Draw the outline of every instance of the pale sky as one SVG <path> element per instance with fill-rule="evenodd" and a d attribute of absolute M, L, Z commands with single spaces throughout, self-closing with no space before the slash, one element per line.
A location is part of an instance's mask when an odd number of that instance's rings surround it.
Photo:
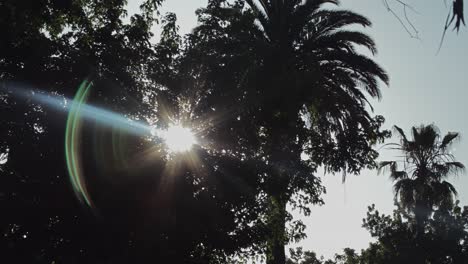
<path fill-rule="evenodd" d="M 379 102 L 374 102 L 375 113 L 384 115 L 387 129 L 396 124 L 409 133 L 410 126 L 432 123 L 436 124 L 444 135 L 448 131 L 460 132 L 463 138 L 456 146 L 455 154 L 458 160 L 468 166 L 468 138 L 468 124 L 465 119 L 468 114 L 468 87 L 468 39 L 467 28 L 463 28 L 457 36 L 453 31 L 448 32 L 441 53 L 436 54 L 448 10 L 444 5 L 444 0 L 406 0 L 417 9 L 418 14 L 408 12 L 420 33 L 421 41 L 410 37 L 395 18 L 385 8 L 380 0 L 342 0 L 341 8 L 350 9 L 366 16 L 373 22 L 373 27 L 363 30 L 372 36 L 377 43 L 379 53 L 375 59 L 389 72 L 391 80 L 390 87 L 382 87 L 383 99 Z M 386 175 L 379 175 L 374 171 L 364 171 L 358 176 L 348 176 L 346 183 L 341 184 L 341 175 L 326 175 L 322 177 L 324 184 L 327 188 L 327 194 L 323 196 L 326 205 L 314 208 L 310 217 L 300 217 L 307 226 L 306 232 L 308 237 L 298 244 L 306 250 L 311 250 L 328 258 L 348 247 L 359 250 L 366 247 L 371 240 L 369 233 L 361 227 L 363 219 L 366 215 L 368 205 L 374 203 L 379 211 L 390 214 L 394 210 L 392 184 Z M 176 13 L 182 33 L 188 33 L 196 24 L 195 10 L 206 5 L 207 0 L 166 0 L 161 12 L 171 11 Z M 468 174 L 452 180 L 459 193 L 459 198 L 463 205 L 468 205 Z M 383 151 L 380 160 L 389 160 L 394 158 L 395 152 Z M 129 0 L 131 10 L 137 10 L 137 0 Z M 396 12 L 399 7 L 394 5 Z"/>

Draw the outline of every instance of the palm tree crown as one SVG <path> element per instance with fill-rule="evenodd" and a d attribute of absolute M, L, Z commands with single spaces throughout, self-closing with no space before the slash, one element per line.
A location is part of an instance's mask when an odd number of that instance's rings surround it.
<path fill-rule="evenodd" d="M 198 55 L 211 65 L 204 68 L 207 78 L 222 83 L 218 85 L 206 82 L 206 97 L 213 98 L 210 102 L 223 102 L 217 109 L 242 107 L 246 116 L 243 120 L 261 120 L 252 125 L 266 128 L 283 127 L 287 138 L 294 142 L 299 137 L 298 149 L 314 156 L 314 161 L 332 171 L 338 171 L 347 167 L 348 172 L 357 173 L 378 155 L 372 148 L 372 144 L 383 137 L 379 130 L 383 117 L 373 118 L 369 110 L 373 108 L 368 99 L 381 97 L 379 82 L 388 84 L 389 78 L 385 71 L 371 58 L 363 54 L 358 46 L 368 50 L 372 55 L 377 52 L 376 45 L 372 38 L 364 33 L 350 28 L 350 26 L 370 26 L 371 22 L 366 18 L 351 11 L 327 8 L 325 4 L 338 5 L 338 0 L 252 0 L 238 1 L 234 4 L 221 0 L 211 0 L 208 8 L 199 10 L 201 24 L 194 31 L 193 37 Z M 271 129 L 272 133 L 278 134 L 278 129 Z M 301 122 L 305 116 L 307 122 Z"/>
<path fill-rule="evenodd" d="M 316 103 L 317 94 L 326 94 L 332 98 L 341 98 L 354 101 L 360 106 L 368 104 L 364 92 L 373 97 L 380 98 L 380 91 L 378 87 L 378 79 L 388 83 L 388 77 L 384 70 L 372 60 L 356 50 L 356 46 L 361 46 L 375 54 L 377 50 L 374 41 L 365 33 L 344 28 L 351 25 L 371 26 L 371 22 L 366 18 L 351 11 L 343 10 L 323 9 L 323 5 L 327 3 L 338 5 L 339 1 L 335 0 L 291 0 L 287 1 L 271 0 L 246 0 L 250 7 L 259 32 L 253 49 L 257 51 L 263 66 L 267 68 L 269 74 L 276 71 L 278 78 L 286 78 L 289 85 L 279 82 L 274 82 L 278 85 L 268 85 L 264 96 L 279 96 L 283 101 L 285 94 L 292 96 L 296 101 L 298 105 Z M 344 108 L 334 108 L 326 111 L 345 112 Z M 293 78 L 302 82 L 290 82 Z M 277 88 L 276 92 L 271 88 Z"/>
<path fill-rule="evenodd" d="M 394 182 L 395 200 L 401 207 L 414 216 L 417 224 L 423 224 L 435 209 L 448 209 L 452 207 L 454 202 L 454 198 L 457 194 L 455 187 L 445 180 L 450 176 L 456 175 L 464 171 L 465 168 L 463 164 L 455 160 L 454 156 L 450 151 L 450 147 L 459 137 L 458 133 L 450 132 L 442 138 L 437 127 L 433 125 L 421 126 L 412 128 L 412 140 L 408 139 L 402 129 L 396 126 L 394 127 L 400 138 L 400 143 L 389 144 L 402 152 L 403 156 L 403 160 L 399 161 L 384 161 L 379 164 L 379 172 L 386 169 L 390 170 L 390 177 Z"/>
<path fill-rule="evenodd" d="M 235 108 L 235 115 L 222 118 L 231 127 L 227 130 L 240 140 L 214 140 L 224 149 L 232 150 L 243 146 L 238 142 L 249 142 L 248 146 L 237 151 L 246 159 L 259 160 L 267 171 L 261 175 L 262 189 L 267 195 L 270 237 L 267 247 L 267 263 L 284 263 L 285 258 L 284 245 L 287 241 L 285 225 L 288 217 L 286 206 L 296 194 L 301 193 L 300 203 L 306 206 L 314 202 L 321 202 L 319 196 L 322 190 L 320 182 L 313 174 L 319 165 L 323 165 L 330 171 L 346 170 L 357 174 L 363 167 L 374 166 L 377 153 L 372 146 L 384 136 L 379 129 L 384 119 L 371 117 L 368 98 L 380 98 L 379 81 L 388 84 L 389 79 L 385 71 L 373 60 L 361 52 L 360 46 L 376 54 L 375 42 L 366 34 L 348 28 L 352 26 L 371 26 L 369 19 L 350 11 L 327 8 L 325 4 L 338 5 L 338 0 L 210 0 L 207 8 L 198 11 L 200 24 L 190 37 L 192 60 L 201 65 L 196 75 L 201 86 L 200 96 L 212 104 L 198 106 L 200 110 L 208 112 L 213 108 L 231 113 Z M 311 162 L 300 159 L 303 153 L 309 154 Z M 222 137 L 228 133 L 218 133 Z"/>

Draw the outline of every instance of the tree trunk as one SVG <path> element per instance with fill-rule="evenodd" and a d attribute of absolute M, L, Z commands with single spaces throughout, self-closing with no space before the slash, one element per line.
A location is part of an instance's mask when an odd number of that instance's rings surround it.
<path fill-rule="evenodd" d="M 286 206 L 289 199 L 288 188 L 290 181 L 288 170 L 291 162 L 296 162 L 298 157 L 300 157 L 300 153 L 293 152 L 296 148 L 286 147 L 279 142 L 295 142 L 296 134 L 290 132 L 295 130 L 295 123 L 291 120 L 296 120 L 300 107 L 294 107 L 290 105 L 285 106 L 281 107 L 272 111 L 280 113 L 273 118 L 271 127 L 273 132 L 270 140 L 271 148 L 269 151 L 271 154 L 271 163 L 274 164 L 274 169 L 268 183 L 267 192 L 269 196 L 269 202 L 267 226 L 269 234 L 267 241 L 266 264 L 286 264 L 285 246 L 288 241 L 286 230 L 286 222 L 288 214 L 286 210 Z M 275 105 L 281 105 L 282 101 L 278 101 Z M 280 87 L 287 87 L 279 85 L 276 89 L 280 90 Z M 281 79 L 277 84 L 282 83 Z"/>
<path fill-rule="evenodd" d="M 279 194 L 277 195 L 270 195 L 270 212 L 268 217 L 268 221 L 269 237 L 267 241 L 267 255 L 266 264 L 285 264 L 286 260 L 285 251 L 285 245 L 287 240 L 285 227 L 286 219 L 286 205 L 287 201 L 281 197 L 283 196 Z"/>
<path fill-rule="evenodd" d="M 416 264 L 422 264 L 426 263 L 426 254 L 425 250 L 426 246 L 425 239 L 425 227 L 428 219 L 433 210 L 423 201 L 416 201 L 415 210 L 416 230 L 415 238 L 415 242 L 417 260 Z"/>

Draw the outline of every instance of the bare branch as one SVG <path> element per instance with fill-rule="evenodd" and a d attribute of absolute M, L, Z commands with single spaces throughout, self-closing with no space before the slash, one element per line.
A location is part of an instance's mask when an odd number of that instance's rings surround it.
<path fill-rule="evenodd" d="M 420 39 L 419 36 L 419 32 L 416 28 L 413 23 L 409 18 L 407 11 L 408 9 L 413 12 L 417 14 L 420 14 L 412 6 L 400 0 L 382 0 L 385 7 L 386 7 L 387 11 L 391 13 L 399 22 L 411 38 Z M 402 9 L 403 15 L 403 16 L 399 14 L 390 6 L 389 1 L 392 1 L 400 5 Z"/>
<path fill-rule="evenodd" d="M 438 54 L 440 52 L 446 33 L 448 28 L 450 24 L 449 20 L 450 16 L 451 13 L 449 12 L 447 16 L 443 32 L 440 43 L 439 42 L 439 46 L 436 54 Z"/>
<path fill-rule="evenodd" d="M 415 38 L 420 40 L 419 36 L 419 32 L 411 20 L 408 14 L 408 9 L 414 13 L 419 14 L 417 10 L 403 0 L 382 0 L 384 6 L 398 21 L 411 38 Z M 454 30 L 458 32 L 462 25 L 465 25 L 464 14 L 464 10 L 463 6 L 464 0 L 451 0 L 448 6 L 447 0 L 444 0 L 444 4 L 446 8 L 449 8 L 448 14 L 445 22 L 441 40 L 438 47 L 437 54 L 439 53 L 443 44 L 448 28 L 454 23 Z M 401 12 L 396 12 L 390 4 L 390 2 L 397 4 L 402 8 Z"/>

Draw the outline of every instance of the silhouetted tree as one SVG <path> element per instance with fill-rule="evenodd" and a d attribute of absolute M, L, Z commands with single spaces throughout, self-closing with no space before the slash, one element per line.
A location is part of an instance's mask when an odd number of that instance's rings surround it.
<path fill-rule="evenodd" d="M 175 82 L 176 66 L 182 40 L 178 34 L 175 14 L 168 14 L 162 18 L 163 32 L 159 43 L 151 44 L 151 27 L 157 19 L 155 12 L 162 1 L 152 0 L 143 2 L 140 13 L 132 16 L 125 23 L 126 1 L 3 1 L 0 5 L 0 25 L 3 34 L 0 40 L 1 114 L 1 146 L 9 149 L 7 162 L 1 165 L 0 190 L 0 207 L 8 212 L 0 220 L 2 259 L 17 263 L 143 263 L 161 261 L 179 263 L 225 263 L 228 256 L 240 248 L 249 246 L 263 236 L 248 228 L 258 215 L 255 196 L 258 177 L 249 177 L 260 170 L 254 166 L 229 157 L 215 157 L 207 151 L 199 148 L 194 150 L 203 168 L 194 169 L 186 158 L 182 160 L 169 178 L 165 170 L 169 161 L 162 150 L 149 161 L 142 161 L 141 152 L 157 151 L 156 143 L 103 128 L 92 122 L 85 123 L 83 129 L 83 167 L 91 194 L 97 206 L 97 217 L 82 207 L 74 197 L 67 176 L 63 150 L 65 116 L 32 100 L 32 92 L 63 97 L 65 105 L 72 98 L 79 84 L 86 78 L 94 82 L 90 103 L 120 112 L 130 118 L 139 118 L 151 126 L 164 115 L 157 112 L 160 106 L 158 101 L 170 85 Z M 115 140 L 123 142 L 125 159 L 116 159 Z M 14 96 L 19 89 L 27 90 L 28 95 L 19 99 Z"/>
<path fill-rule="evenodd" d="M 208 7 L 198 11 L 200 24 L 188 40 L 192 47 L 188 52 L 187 65 L 200 65 L 189 67 L 198 82 L 198 95 L 206 101 L 205 114 L 217 112 L 228 127 L 221 128 L 227 133 L 215 135 L 217 147 L 246 160 L 256 160 L 269 168 L 266 173 L 259 174 L 267 206 L 264 218 L 270 231 L 266 249 L 268 263 L 285 263 L 284 245 L 291 238 L 286 229 L 286 223 L 290 218 L 285 206 L 289 202 L 309 213 L 308 204 L 321 202 L 319 195 L 323 190 L 318 179 L 313 175 L 318 165 L 323 165 L 329 171 L 336 172 L 342 170 L 349 173 L 357 173 L 365 166 L 373 167 L 377 153 L 371 146 L 386 135 L 379 130 L 383 117 L 372 118 L 367 111 L 368 103 L 366 94 L 379 99 L 378 81 L 389 82 L 386 73 L 372 60 L 356 51 L 355 45 L 362 46 L 376 53 L 375 43 L 370 37 L 360 32 L 343 28 L 349 25 L 370 26 L 370 22 L 364 17 L 349 11 L 323 9 L 323 3 L 337 4 L 337 1 L 209 1 Z M 227 145 L 228 138 L 238 137 L 237 146 Z M 300 159 L 304 152 L 311 158 L 307 160 Z"/>
<path fill-rule="evenodd" d="M 358 264 L 369 263 L 367 262 L 363 262 L 360 255 L 350 248 L 346 248 L 343 250 L 343 254 L 337 254 L 331 259 L 326 260 L 322 257 L 317 259 L 316 253 L 309 251 L 303 251 L 302 248 L 299 248 L 295 250 L 290 250 L 291 258 L 285 263 L 290 264 Z"/>
<path fill-rule="evenodd" d="M 118 252 L 126 246 L 128 241 L 119 236 L 118 231 L 106 227 L 83 210 L 74 198 L 66 176 L 63 147 L 65 116 L 55 112 L 27 98 L 14 98 L 15 94 L 31 88 L 35 93 L 47 92 L 59 96 L 72 97 L 80 82 L 89 77 L 96 77 L 103 96 L 112 101 L 106 104 L 122 109 L 132 104 L 112 94 L 126 94 L 129 90 L 121 87 L 130 87 L 137 90 L 143 86 L 139 80 L 145 60 L 153 55 L 148 40 L 152 35 L 149 29 L 154 21 L 153 13 L 161 1 L 152 0 L 143 2 L 142 13 L 131 17 L 129 23 L 122 23 L 125 12 L 125 1 L 1 1 L 0 6 L 0 24 L 2 35 L 0 40 L 1 116 L 1 145 L 9 149 L 7 162 L 2 168 L 0 180 L 0 207 L 8 212 L 0 219 L 2 256 L 3 261 L 19 263 L 49 263 L 53 262 L 88 263 L 107 261 L 115 252 L 106 251 L 106 245 Z"/>
<path fill-rule="evenodd" d="M 453 185 L 444 180 L 449 176 L 457 174 L 465 169 L 464 165 L 456 161 L 454 155 L 450 151 L 450 147 L 460 134 L 451 132 L 441 138 L 438 128 L 433 125 L 422 125 L 412 128 L 412 139 L 408 139 L 402 129 L 397 126 L 393 127 L 400 137 L 400 143 L 388 143 L 392 148 L 401 151 L 404 159 L 395 161 L 384 161 L 379 164 L 379 172 L 389 168 L 390 178 L 394 181 L 395 201 L 397 207 L 392 216 L 382 215 L 372 205 L 364 222 L 364 227 L 368 229 L 373 237 L 378 239 L 378 243 L 372 243 L 369 248 L 363 251 L 361 256 L 363 263 L 464 263 L 466 257 L 465 238 L 467 234 L 466 229 L 466 207 L 463 213 L 457 202 L 454 204 L 454 197 L 457 193 Z"/>
<path fill-rule="evenodd" d="M 399 205 L 409 213 L 413 215 L 416 226 L 420 232 L 424 232 L 423 228 L 425 222 L 436 209 L 450 209 L 453 205 L 454 197 L 457 193 L 453 185 L 445 180 L 449 176 L 456 175 L 464 170 L 464 165 L 456 161 L 454 156 L 450 151 L 451 144 L 459 137 L 459 133 L 449 133 L 442 138 L 439 133 L 438 128 L 433 125 L 421 126 L 412 128 L 412 140 L 408 139 L 402 129 L 396 126 L 394 130 L 398 132 L 401 140 L 399 144 L 390 144 L 403 153 L 403 160 L 400 161 L 403 168 L 398 167 L 398 161 L 384 161 L 379 164 L 379 171 L 389 168 L 391 178 L 394 182 L 395 198 Z"/>
<path fill-rule="evenodd" d="M 424 250 L 418 248 L 415 234 L 416 230 L 412 229 L 411 218 L 403 209 L 397 208 L 392 215 L 381 214 L 376 210 L 375 205 L 369 206 L 367 216 L 364 220 L 364 226 L 377 241 L 369 244 L 369 247 L 364 249 L 359 253 L 354 250 L 349 248 L 345 248 L 343 253 L 335 255 L 333 259 L 325 260 L 323 258 L 317 258 L 315 252 L 305 251 L 300 248 L 295 250 L 291 250 L 290 258 L 287 263 L 296 264 L 304 264 L 308 263 L 319 264 L 376 264 L 399 263 L 405 264 L 416 263 L 441 263 L 446 264 L 465 263 L 468 259 L 468 249 L 466 239 L 468 235 L 467 229 L 468 225 L 468 207 L 460 208 L 458 200 L 450 210 L 438 210 L 425 222 L 426 233 L 421 237 L 419 242 Z"/>
<path fill-rule="evenodd" d="M 303 251 L 301 247 L 300 247 L 296 249 L 290 249 L 290 258 L 287 259 L 286 264 L 322 264 L 323 262 L 323 258 L 319 259 L 316 254 L 315 252 L 309 251 Z"/>
<path fill-rule="evenodd" d="M 367 216 L 363 221 L 363 225 L 377 241 L 370 243 L 369 247 L 358 253 L 351 249 L 344 249 L 344 254 L 336 254 L 333 260 L 318 259 L 314 253 L 305 254 L 302 250 L 291 250 L 291 256 L 290 263 L 305 263 L 309 260 L 313 263 L 341 263 L 345 264 L 358 263 L 363 264 L 398 263 L 442 263 L 446 264 L 465 263 L 468 259 L 468 207 L 461 208 L 458 201 L 454 202 L 453 198 L 456 194 L 455 187 L 443 180 L 451 175 L 455 175 L 464 170 L 464 165 L 456 161 L 450 150 L 451 145 L 459 138 L 459 134 L 451 132 L 442 138 L 434 124 L 412 128 L 412 139 L 408 139 L 402 129 L 395 125 L 395 130 L 400 137 L 400 143 L 391 143 L 387 144 L 403 153 L 402 161 L 387 161 L 379 163 L 379 170 L 390 169 L 390 177 L 395 181 L 395 205 L 397 206 L 392 215 L 385 215 L 376 210 L 375 205 L 369 206 Z M 403 171 L 398 168 L 399 162 L 403 167 Z"/>
<path fill-rule="evenodd" d="M 425 233 L 416 237 L 416 232 L 411 222 L 411 217 L 402 209 L 395 210 L 392 216 L 380 214 L 375 208 L 375 206 L 371 206 L 364 222 L 364 227 L 369 230 L 372 236 L 379 241 L 371 243 L 369 247 L 361 252 L 361 263 L 444 263 L 448 264 L 457 263 L 465 263 L 468 259 L 468 255 L 466 239 L 468 235 L 467 230 L 468 224 L 467 220 L 468 212 L 466 206 L 462 209 L 457 203 L 449 210 L 437 210 L 425 223 Z"/>

